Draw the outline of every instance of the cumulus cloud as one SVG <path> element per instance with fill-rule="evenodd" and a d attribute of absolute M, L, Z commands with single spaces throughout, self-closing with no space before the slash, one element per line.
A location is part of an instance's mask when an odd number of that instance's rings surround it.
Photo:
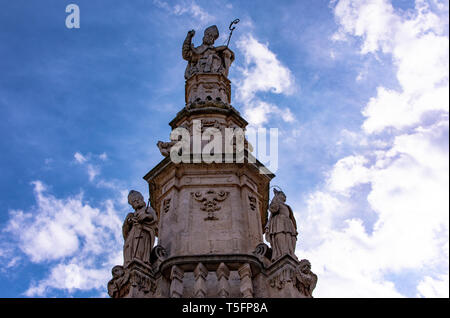
<path fill-rule="evenodd" d="M 419 283 L 418 288 L 418 296 L 427 297 L 431 298 L 432 297 L 441 297 L 447 293 L 448 295 L 449 283 L 449 276 L 442 275 L 435 279 L 429 276 L 427 276 Z"/>
<path fill-rule="evenodd" d="M 0 272 L 5 273 L 19 264 L 21 260 L 21 258 L 17 255 L 16 254 L 14 249 L 7 241 L 3 241 L 0 245 L 0 264 L 2 265 L 0 269 Z"/>
<path fill-rule="evenodd" d="M 9 222 L 3 232 L 8 235 L 10 244 L 9 249 L 14 248 L 21 251 L 22 255 L 34 263 L 43 264 L 49 264 L 50 272 L 47 277 L 39 281 L 32 282 L 25 295 L 30 296 L 45 296 L 54 289 L 66 291 L 70 293 L 76 290 L 104 289 L 110 274 L 111 266 L 121 263 L 122 254 L 121 247 L 122 242 L 121 233 L 122 221 L 116 208 L 121 203 L 108 200 L 96 207 L 92 206 L 85 202 L 82 194 L 61 199 L 51 195 L 44 184 L 40 180 L 33 183 L 36 206 L 28 211 L 16 210 L 11 210 Z"/>
<path fill-rule="evenodd" d="M 360 54 L 386 54 L 391 57 L 399 85 L 396 89 L 379 86 L 376 96 L 372 97 L 362 109 L 365 120 L 359 133 L 367 148 L 339 160 L 329 172 L 322 188 L 310 194 L 303 209 L 297 214 L 306 239 L 297 252 L 302 257 L 308 256 L 312 261 L 321 281 L 317 288 L 317 296 L 384 297 L 416 296 L 421 297 L 448 297 L 448 264 L 449 206 L 448 97 L 449 93 L 448 58 L 448 35 L 443 34 L 445 23 L 424 1 L 416 1 L 416 9 L 406 12 L 396 11 L 389 2 L 384 0 L 370 1 L 342 0 L 334 3 L 334 14 L 340 28 L 334 39 L 343 40 L 350 36 L 361 38 Z M 416 285 L 409 293 L 399 292 L 403 284 Z M 415 274 L 408 278 L 400 275 L 406 271 Z M 344 135 L 352 137 L 353 133 L 346 131 Z"/>
<path fill-rule="evenodd" d="M 280 62 L 275 54 L 269 49 L 267 44 L 262 43 L 257 40 L 251 35 L 242 35 L 236 43 L 237 48 L 241 51 L 244 56 L 244 67 L 238 69 L 241 75 L 236 81 L 236 97 L 237 101 L 243 103 L 244 109 L 244 115 L 252 125 L 259 126 L 267 122 L 270 115 L 274 114 L 280 117 L 287 122 L 293 122 L 295 119 L 291 111 L 287 108 L 282 109 L 275 105 L 262 100 L 256 95 L 260 92 L 268 92 L 276 94 L 283 94 L 287 95 L 292 94 L 295 90 L 294 78 L 290 70 Z"/>
<path fill-rule="evenodd" d="M 356 2 L 349 0 L 337 2 L 334 12 L 340 27 L 338 32 L 355 35 L 363 38 L 361 54 L 375 53 L 379 50 L 392 56 L 393 63 L 397 68 L 397 79 L 402 89 L 398 91 L 379 86 L 377 95 L 370 100 L 362 113 L 367 117 L 363 126 L 367 133 L 379 132 L 388 127 L 400 129 L 419 123 L 426 112 L 435 111 L 442 111 L 448 113 L 449 101 L 448 71 L 449 65 L 449 45 L 448 36 L 444 35 L 446 23 L 430 10 L 426 1 L 416 1 L 416 9 L 411 17 L 398 15 L 392 6 L 387 0 L 367 1 Z"/>
<path fill-rule="evenodd" d="M 92 162 L 95 160 L 106 161 L 108 158 L 106 153 L 104 151 L 102 154 L 98 155 L 94 155 L 90 153 L 89 152 L 86 156 L 79 152 L 74 153 L 75 162 L 78 164 L 82 165 L 86 167 L 86 171 L 88 175 L 89 179 L 89 181 L 93 182 L 96 177 L 100 175 L 101 171 L 99 166 L 97 163 L 97 165 Z M 104 182 L 100 180 L 99 183 L 100 183 Z"/>
<path fill-rule="evenodd" d="M 100 290 L 105 289 L 106 284 L 111 275 L 107 268 L 93 268 L 86 267 L 81 264 L 74 263 L 73 262 L 66 264 L 59 264 L 52 268 L 48 277 L 38 282 L 33 282 L 29 288 L 25 291 L 24 295 L 29 297 L 44 296 L 52 289 L 62 289 L 70 293 L 80 290 L 82 291 L 93 290 Z"/>
<path fill-rule="evenodd" d="M 187 14 L 197 19 L 202 23 L 207 23 L 213 20 L 215 18 L 207 12 L 202 8 L 194 1 L 182 1 L 173 5 L 172 5 L 165 1 L 159 0 L 153 0 L 153 3 L 160 8 L 161 8 L 174 15 L 179 16 Z"/>
<path fill-rule="evenodd" d="M 86 157 L 81 154 L 82 153 L 76 152 L 74 155 L 74 157 L 77 163 L 81 164 L 87 161 Z"/>
<path fill-rule="evenodd" d="M 98 167 L 91 165 L 93 164 L 88 164 L 90 165 L 87 165 L 87 172 L 89 177 L 89 181 L 93 181 L 97 175 L 98 176 L 100 173 L 100 169 Z"/>
<path fill-rule="evenodd" d="M 282 110 L 276 105 L 259 100 L 252 100 L 254 101 L 249 101 L 245 108 L 245 116 L 250 124 L 256 126 L 260 126 L 268 121 L 269 116 L 272 114 L 276 115 L 282 118 L 286 122 L 294 122 L 295 118 L 291 111 L 287 108 Z"/>

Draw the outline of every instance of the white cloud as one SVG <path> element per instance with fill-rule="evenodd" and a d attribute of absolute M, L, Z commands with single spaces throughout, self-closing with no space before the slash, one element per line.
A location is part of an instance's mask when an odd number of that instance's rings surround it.
<path fill-rule="evenodd" d="M 442 295 L 448 294 L 449 284 L 449 280 L 448 276 L 442 275 L 438 278 L 440 279 L 435 279 L 427 275 L 419 284 L 417 288 L 419 292 L 418 296 L 426 297 L 430 298 L 431 297 L 442 297 Z"/>
<path fill-rule="evenodd" d="M 100 173 L 100 169 L 97 167 L 90 164 L 87 165 L 87 170 L 89 178 L 89 181 L 93 181 L 97 175 L 98 176 Z"/>
<path fill-rule="evenodd" d="M 21 257 L 16 254 L 14 250 L 8 243 L 9 242 L 2 242 L 0 246 L 0 264 L 2 265 L 0 268 L 1 273 L 5 273 L 16 266 L 21 262 Z"/>
<path fill-rule="evenodd" d="M 260 126 L 267 122 L 270 114 L 274 114 L 279 116 L 286 122 L 294 122 L 295 118 L 291 111 L 287 108 L 283 110 L 273 104 L 258 100 L 254 100 L 253 102 L 249 102 L 244 110 L 244 116 L 248 121 L 251 125 Z"/>
<path fill-rule="evenodd" d="M 419 123 L 425 113 L 431 111 L 444 111 L 448 113 L 449 97 L 448 75 L 449 61 L 449 44 L 448 37 L 444 35 L 446 22 L 430 10 L 426 1 L 416 1 L 416 11 L 410 15 L 401 16 L 397 14 L 391 4 L 386 0 L 362 1 L 343 0 L 338 2 L 334 9 L 335 16 L 340 26 L 338 33 L 347 33 L 364 38 L 361 48 L 361 54 L 375 53 L 380 49 L 385 53 L 391 54 L 394 63 L 397 68 L 397 79 L 402 88 L 400 91 L 379 87 L 377 96 L 372 98 L 362 113 L 367 117 L 362 127 L 369 133 L 379 132 L 388 127 L 400 129 Z"/>
<path fill-rule="evenodd" d="M 77 151 L 74 155 L 74 157 L 77 163 L 81 164 L 87 161 L 87 158 L 80 153 L 78 152 Z"/>
<path fill-rule="evenodd" d="M 379 49 L 387 51 L 386 43 L 388 42 L 391 36 L 390 27 L 395 26 L 398 22 L 398 16 L 394 14 L 393 6 L 386 0 L 365 0 L 361 1 L 347 0 L 339 0 L 334 9 L 334 14 L 340 28 L 333 37 L 333 40 L 343 40 L 347 38 L 347 34 L 363 37 L 364 42 L 361 48 L 361 53 L 364 54 L 377 51 Z"/>
<path fill-rule="evenodd" d="M 292 94 L 295 90 L 294 78 L 290 70 L 280 62 L 275 54 L 269 49 L 267 44 L 260 43 L 251 35 L 241 36 L 236 43 L 237 48 L 242 52 L 245 58 L 244 63 L 244 67 L 239 69 L 241 76 L 236 82 L 236 100 L 244 104 L 244 115 L 249 121 L 251 125 L 259 126 L 265 123 L 271 114 L 277 115 L 287 122 L 293 122 L 295 119 L 291 111 L 287 108 L 282 109 L 275 105 L 261 100 L 257 97 L 257 92 L 268 92 L 276 94 L 283 94 L 287 95 Z"/>
<path fill-rule="evenodd" d="M 94 155 L 94 156 L 90 153 L 89 152 L 86 156 L 78 152 L 77 151 L 74 155 L 75 160 L 78 164 L 85 165 L 86 169 L 86 171 L 89 177 L 89 181 L 93 182 L 95 178 L 100 175 L 101 171 L 99 166 L 92 163 L 92 157 L 100 159 L 102 161 L 106 161 L 108 157 L 106 153 L 105 152 L 99 155 Z"/>
<path fill-rule="evenodd" d="M 207 23 L 212 21 L 215 18 L 207 12 L 202 8 L 194 1 L 182 1 L 172 6 L 168 3 L 164 1 L 160 0 L 153 0 L 153 3 L 157 6 L 165 10 L 174 15 L 180 16 L 186 14 L 191 16 L 197 19 L 202 23 Z"/>
<path fill-rule="evenodd" d="M 340 0 L 333 9 L 340 28 L 336 37 L 341 40 L 353 36 L 362 38 L 360 54 L 375 53 L 390 54 L 401 89 L 396 90 L 380 86 L 375 97 L 371 98 L 363 110 L 364 122 L 359 140 L 365 140 L 366 147 L 356 151 L 354 155 L 340 159 L 327 175 L 324 187 L 310 194 L 304 208 L 297 213 L 306 242 L 297 250 L 298 256 L 310 258 L 319 276 L 316 296 L 343 297 L 398 297 L 403 295 L 398 291 L 402 280 L 408 280 L 408 285 L 416 283 L 417 290 L 411 290 L 408 296 L 448 297 L 449 174 L 448 131 L 448 36 L 442 35 L 442 27 L 446 22 L 439 19 L 441 15 L 431 12 L 425 1 L 417 1 L 414 12 L 397 12 L 388 1 L 362 1 Z M 392 277 L 407 271 L 421 278 L 420 282 L 403 277 L 396 280 Z M 351 137 L 353 133 L 346 131 L 343 136 Z"/>
<path fill-rule="evenodd" d="M 32 283 L 29 289 L 24 294 L 28 296 L 44 296 L 53 289 L 65 290 L 69 292 L 76 290 L 104 289 L 108 280 L 112 266 L 121 263 L 122 243 L 121 231 L 122 221 L 115 206 L 122 207 L 121 203 L 108 200 L 99 206 L 94 207 L 84 202 L 82 194 L 61 199 L 49 194 L 44 184 L 39 181 L 33 182 L 36 205 L 33 209 L 27 212 L 16 210 L 10 211 L 10 219 L 3 233 L 8 234 L 10 246 L 20 250 L 34 263 L 43 263 L 50 264 L 50 271 L 49 276 L 40 281 Z"/>
<path fill-rule="evenodd" d="M 278 94 L 282 93 L 287 94 L 292 93 L 294 89 L 294 79 L 289 69 L 282 64 L 277 58 L 275 54 L 269 49 L 267 44 L 260 43 L 251 35 L 246 35 L 240 37 L 236 44 L 239 50 L 241 50 L 245 58 L 245 69 L 241 70 L 244 76 L 237 88 L 237 94 L 239 99 L 246 100 L 253 98 L 256 93 L 260 91 L 265 92 L 272 92 Z"/>
<path fill-rule="evenodd" d="M 330 58 L 334 60 L 336 59 L 336 53 L 334 51 L 330 51 Z"/>
<path fill-rule="evenodd" d="M 68 264 L 59 264 L 52 268 L 48 277 L 37 283 L 32 283 L 28 290 L 23 294 L 30 297 L 44 296 L 53 289 L 63 289 L 70 293 L 79 290 L 83 291 L 92 290 L 97 290 L 106 289 L 106 284 L 109 279 L 111 279 L 109 271 L 104 268 L 89 268 L 85 267 L 81 264 L 70 263 Z"/>
<path fill-rule="evenodd" d="M 363 183 L 367 183 L 369 181 L 370 171 L 369 169 L 365 167 L 368 161 L 365 157 L 361 156 L 350 156 L 342 159 L 337 162 L 334 167 L 328 180 L 328 184 L 329 188 L 333 191 L 338 192 L 347 196 L 349 195 L 349 190 L 359 184 Z"/>

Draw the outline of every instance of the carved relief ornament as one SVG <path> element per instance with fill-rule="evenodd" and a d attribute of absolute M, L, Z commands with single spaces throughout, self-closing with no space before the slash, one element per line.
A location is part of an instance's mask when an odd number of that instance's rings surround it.
<path fill-rule="evenodd" d="M 216 218 L 213 213 L 221 209 L 220 202 L 224 201 L 228 196 L 230 192 L 222 191 L 208 190 L 206 191 L 198 191 L 194 193 L 191 193 L 194 199 L 202 204 L 201 209 L 209 214 L 204 220 L 217 220 L 217 216 Z"/>

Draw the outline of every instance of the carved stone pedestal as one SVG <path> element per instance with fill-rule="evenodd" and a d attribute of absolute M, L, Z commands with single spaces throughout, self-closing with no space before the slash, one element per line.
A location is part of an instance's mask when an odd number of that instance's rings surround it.
<path fill-rule="evenodd" d="M 208 74 L 198 74 L 194 75 L 187 80 L 186 79 L 185 96 L 185 101 L 188 106 L 194 103 L 213 101 L 220 102 L 228 104 L 231 102 L 231 90 L 230 81 L 224 76 L 221 74 L 206 73 Z"/>
<path fill-rule="evenodd" d="M 149 298 L 153 297 L 156 290 L 156 282 L 152 273 L 152 269 L 147 265 L 136 259 L 134 259 L 126 268 L 120 267 L 123 271 L 123 275 L 113 278 L 108 284 L 108 292 L 112 298 Z M 114 276 L 114 269 L 113 274 Z"/>
<path fill-rule="evenodd" d="M 307 296 L 302 294 L 296 286 L 296 276 L 299 264 L 298 260 L 295 259 L 289 255 L 285 255 L 285 256 L 279 259 L 270 265 L 266 270 L 267 279 L 268 283 L 268 293 L 269 297 L 274 298 L 306 298 Z"/>

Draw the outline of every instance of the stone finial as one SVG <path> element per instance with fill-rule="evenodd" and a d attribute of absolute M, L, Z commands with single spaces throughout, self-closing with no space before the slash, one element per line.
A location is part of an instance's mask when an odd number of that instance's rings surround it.
<path fill-rule="evenodd" d="M 183 294 L 183 282 L 184 272 L 178 266 L 174 265 L 175 266 L 172 266 L 170 277 L 171 281 L 170 288 L 170 297 L 173 298 L 181 298 Z"/>
<path fill-rule="evenodd" d="M 202 298 L 206 297 L 207 293 L 206 280 L 207 275 L 208 277 L 208 271 L 205 266 L 201 263 L 200 264 L 199 262 L 194 271 L 194 277 L 195 281 L 194 290 L 194 294 L 196 298 Z"/>
<path fill-rule="evenodd" d="M 230 272 L 227 266 L 222 262 L 216 271 L 216 274 L 219 285 L 218 288 L 218 296 L 221 298 L 225 298 L 229 297 L 230 292 L 230 288 L 229 281 Z"/>
<path fill-rule="evenodd" d="M 239 267 L 238 271 L 240 278 L 240 290 L 243 298 L 253 298 L 253 290 L 252 277 L 252 273 L 250 265 L 247 263 Z"/>

